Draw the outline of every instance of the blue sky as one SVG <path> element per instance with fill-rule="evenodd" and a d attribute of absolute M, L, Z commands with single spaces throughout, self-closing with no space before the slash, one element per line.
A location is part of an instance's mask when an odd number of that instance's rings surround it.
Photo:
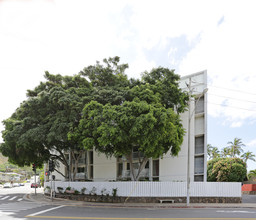
<path fill-rule="evenodd" d="M 124 1 L 115 1 L 53 0 L 0 0 L 0 99 L 1 103 L 0 114 L 0 121 L 9 117 L 26 97 L 26 90 L 34 88 L 43 78 L 45 69 L 54 74 L 58 73 L 72 75 L 77 73 L 86 66 L 94 64 L 98 60 L 116 55 L 121 57 L 121 62 L 129 64 L 128 76 L 138 78 L 143 71 L 148 71 L 154 67 L 163 66 L 174 70 L 182 76 L 201 71 L 206 69 L 208 73 L 208 143 L 221 148 L 226 147 L 228 141 L 233 141 L 236 137 L 242 139 L 246 149 L 256 154 L 256 76 L 255 69 L 256 33 L 254 29 L 256 17 L 254 10 L 256 5 L 255 1 L 219 1 L 191 0 Z M 256 162 L 249 162 L 248 169 L 256 169 Z M 0 131 L 4 128 L 0 124 Z"/>

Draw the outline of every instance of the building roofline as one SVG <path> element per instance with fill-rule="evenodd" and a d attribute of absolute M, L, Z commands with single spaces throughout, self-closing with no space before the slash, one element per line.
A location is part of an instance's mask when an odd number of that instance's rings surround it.
<path fill-rule="evenodd" d="M 206 69 L 195 73 L 194 73 L 184 76 L 181 77 L 181 81 L 182 80 L 192 77 L 199 75 L 203 73 L 203 74 L 207 74 L 207 70 Z"/>

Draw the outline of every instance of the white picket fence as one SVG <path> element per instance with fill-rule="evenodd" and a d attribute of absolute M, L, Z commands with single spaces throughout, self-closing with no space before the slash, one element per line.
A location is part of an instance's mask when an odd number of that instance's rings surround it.
<path fill-rule="evenodd" d="M 101 195 L 103 190 L 111 195 L 114 188 L 117 188 L 117 195 L 127 197 L 125 196 L 134 197 L 186 197 L 187 193 L 187 186 L 186 182 L 66 182 L 56 181 L 52 186 L 57 192 L 57 187 L 61 187 L 65 190 L 69 186 L 73 189 L 80 191 L 82 188 L 86 188 L 85 194 L 88 194 L 95 186 L 96 190 L 96 194 Z M 190 196 L 193 197 L 241 197 L 241 183 L 235 182 L 191 182 L 190 187 Z M 47 186 L 51 187 L 51 182 L 45 182 L 44 188 L 48 187 Z"/>

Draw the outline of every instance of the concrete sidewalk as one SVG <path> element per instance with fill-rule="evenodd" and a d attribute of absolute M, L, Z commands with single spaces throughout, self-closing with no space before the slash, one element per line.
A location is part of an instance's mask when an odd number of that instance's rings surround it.
<path fill-rule="evenodd" d="M 86 207 L 90 207 L 123 208 L 255 208 L 256 210 L 256 203 L 199 203 L 191 203 L 188 207 L 186 204 L 182 203 L 169 204 L 165 203 L 164 204 L 158 203 L 100 203 L 90 202 L 78 201 L 55 198 L 53 200 L 50 198 L 45 196 L 41 193 L 37 193 L 36 195 L 34 194 L 28 194 L 24 196 L 24 199 L 35 202 L 39 203 L 55 205 L 77 206 Z"/>

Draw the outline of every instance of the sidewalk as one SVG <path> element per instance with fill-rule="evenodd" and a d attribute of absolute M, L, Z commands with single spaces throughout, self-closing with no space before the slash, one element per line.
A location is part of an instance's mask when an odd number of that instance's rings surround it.
<path fill-rule="evenodd" d="M 182 203 L 177 203 L 173 204 L 167 203 L 162 204 L 158 203 L 104 203 L 98 203 L 79 201 L 69 200 L 57 198 L 52 199 L 48 197 L 44 196 L 44 194 L 40 193 L 35 194 L 28 194 L 24 196 L 24 199 L 39 203 L 55 205 L 77 206 L 86 207 L 96 207 L 117 208 L 256 208 L 256 203 L 199 203 L 191 203 L 188 207 L 186 204 Z"/>

